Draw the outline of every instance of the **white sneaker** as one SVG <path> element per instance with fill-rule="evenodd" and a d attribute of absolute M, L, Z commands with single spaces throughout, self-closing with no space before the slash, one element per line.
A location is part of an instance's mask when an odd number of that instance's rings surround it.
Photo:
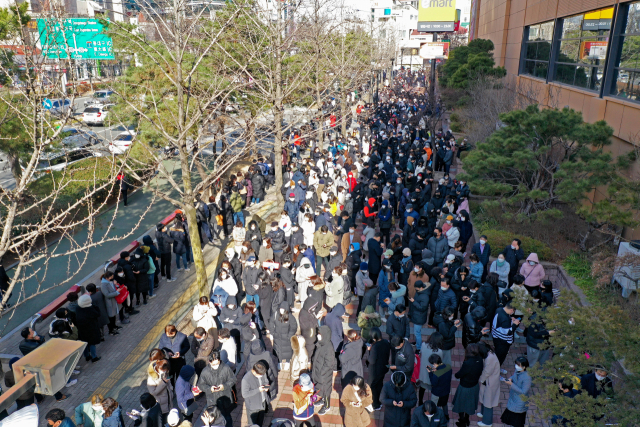
<path fill-rule="evenodd" d="M 77 384 L 78 380 L 76 379 L 72 379 L 70 380 L 66 383 L 66 385 L 67 387 L 72 386 L 76 384 Z"/>
<path fill-rule="evenodd" d="M 505 369 L 501 369 L 500 372 L 500 373 L 504 375 L 508 374 L 508 373 Z"/>
<path fill-rule="evenodd" d="M 177 268 L 177 271 L 181 271 L 183 269 L 181 268 Z"/>
<path fill-rule="evenodd" d="M 72 375 L 76 375 L 80 374 L 80 371 L 76 369 L 77 370 L 73 370 Z"/>
<path fill-rule="evenodd" d="M 479 412 L 475 414 L 477 415 L 476 416 L 480 418 L 481 419 L 483 418 L 483 414 Z"/>
<path fill-rule="evenodd" d="M 191 268 L 189 267 L 184 269 L 186 271 L 191 271 Z"/>
<path fill-rule="evenodd" d="M 476 424 L 480 427 L 492 427 L 492 424 L 486 424 L 481 421 L 480 421 Z"/>
<path fill-rule="evenodd" d="M 518 339 L 519 337 L 519 336 L 515 331 L 514 333 L 514 339 Z"/>

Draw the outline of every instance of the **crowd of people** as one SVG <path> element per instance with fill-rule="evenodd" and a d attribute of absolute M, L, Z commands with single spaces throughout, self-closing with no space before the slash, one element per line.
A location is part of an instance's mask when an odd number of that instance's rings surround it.
<path fill-rule="evenodd" d="M 279 392 L 278 373 L 287 371 L 293 383 L 293 414 L 281 425 L 320 426 L 320 416 L 329 412 L 336 371 L 341 383 L 345 426 L 367 427 L 374 411 L 384 410 L 384 427 L 447 426 L 453 413 L 458 413 L 457 427 L 470 426 L 470 416 L 479 416 L 478 426 L 491 426 L 504 384 L 510 397 L 499 419 L 506 425 L 524 427 L 532 385 L 528 367 L 546 362 L 554 353 L 546 344 L 553 333 L 541 322 L 531 322 L 523 329 L 521 306 L 526 300 L 543 310 L 554 303 L 553 287 L 535 253 L 526 256 L 519 238 L 504 248 L 494 248 L 484 234 L 475 242 L 469 208 L 470 187 L 450 173 L 465 145 L 447 131 L 428 132 L 426 121 L 445 110 L 440 102 L 432 103 L 415 85 L 424 75 L 399 71 L 376 105 L 360 103 L 348 136 L 340 135 L 330 123 L 323 129 L 322 142 L 292 131 L 290 148 L 277 157 L 257 158 L 246 172 L 232 175 L 218 196 L 196 203 L 199 230 L 213 245 L 226 238 L 230 241 L 209 295 L 201 297 L 191 316 L 195 331 L 191 339 L 174 325 L 167 325 L 157 347 L 149 355 L 147 390 L 140 398 L 141 409 L 126 413 L 144 427 L 190 427 L 201 396 L 207 405 L 197 424 L 232 427 L 231 414 L 242 396 L 249 424 L 261 426 Z M 154 240 L 147 235 L 135 253 L 122 252 L 115 270 L 105 272 L 99 285 L 88 285 L 84 296 L 69 294 L 69 307 L 58 310 L 48 332 L 53 337 L 85 341 L 87 361 L 100 361 L 95 348 L 104 338 L 104 325 L 110 335 L 118 335 L 117 316 L 123 325 L 146 304 L 161 281 L 171 282 L 172 252 L 178 269 L 189 269 L 192 257 L 186 219 L 179 214 L 172 226 L 158 225 Z M 75 423 L 89 426 L 123 427 L 124 413 L 113 399 L 96 396 L 76 409 Z M 282 210 L 265 228 L 255 219 L 246 224 L 243 212 L 249 205 L 275 202 L 264 198 L 269 187 L 275 185 L 275 161 L 283 162 Z M 581 392 L 570 380 L 557 383 L 568 399 L 583 391 L 594 397 L 613 391 L 605 366 L 581 376 Z M 45 340 L 26 327 L 20 349 L 26 355 Z M 518 334 L 526 335 L 526 353 L 514 355 L 514 366 L 504 364 Z M 72 427 L 74 423 L 58 408 L 46 414 L 50 426 Z M 452 355 L 460 331 L 465 358 L 459 370 L 453 368 Z M 27 405 L 40 396 L 25 393 L 18 405 Z M 348 310 L 355 306 L 356 326 L 348 326 Z M 566 425 L 568 420 L 559 415 L 550 421 Z M 458 381 L 450 407 L 452 381 Z M 186 362 L 187 353 L 193 354 L 193 366 Z M 247 367 L 240 382 L 235 375 Z"/>

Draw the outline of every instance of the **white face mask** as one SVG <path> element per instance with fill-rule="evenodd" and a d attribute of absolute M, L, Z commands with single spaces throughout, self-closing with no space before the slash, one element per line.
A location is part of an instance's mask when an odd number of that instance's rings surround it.
<path fill-rule="evenodd" d="M 396 316 L 399 318 L 403 318 L 404 316 L 404 314 L 401 314 Z"/>
<path fill-rule="evenodd" d="M 247 252 L 247 248 L 245 247 L 243 247 L 242 250 L 245 254 Z"/>
<path fill-rule="evenodd" d="M 102 405 L 98 404 L 94 405 L 91 405 L 93 410 L 100 412 L 104 411 L 103 410 L 103 409 Z"/>
<path fill-rule="evenodd" d="M 119 278 L 120 277 L 124 277 L 126 275 L 123 273 L 118 273 Z"/>
<path fill-rule="evenodd" d="M 451 224 L 451 220 L 447 220 L 446 222 L 447 224 Z"/>
<path fill-rule="evenodd" d="M 512 244 L 511 246 L 511 249 L 514 250 L 515 250 L 515 248 Z"/>
<path fill-rule="evenodd" d="M 420 271 L 420 269 L 418 268 L 414 268 L 414 272 L 417 273 L 421 272 Z"/>
<path fill-rule="evenodd" d="M 274 232 L 275 232 L 279 229 L 277 227 L 273 227 L 271 230 Z"/>
<path fill-rule="evenodd" d="M 605 376 L 601 376 L 596 373 L 595 376 L 598 381 L 601 381 L 607 377 Z"/>
<path fill-rule="evenodd" d="M 219 361 L 217 364 L 211 363 L 210 366 L 215 370 L 217 370 L 219 368 L 220 364 Z"/>
<path fill-rule="evenodd" d="M 536 263 L 532 261 L 529 261 L 529 264 L 532 266 L 536 265 Z"/>
<path fill-rule="evenodd" d="M 350 234 L 354 234 L 355 232 L 355 230 L 351 229 L 349 231 Z"/>
<path fill-rule="evenodd" d="M 472 294 L 474 294 L 478 291 L 474 290 L 470 290 L 471 295 Z"/>
<path fill-rule="evenodd" d="M 441 290 L 444 291 L 445 291 L 449 288 L 443 287 L 441 286 Z"/>
<path fill-rule="evenodd" d="M 486 240 L 481 239 L 480 242 L 481 246 L 482 245 L 486 244 Z"/>
<path fill-rule="evenodd" d="M 317 336 L 317 340 L 320 341 L 322 340 L 322 337 L 319 333 Z"/>
<path fill-rule="evenodd" d="M 518 373 L 519 372 L 523 371 L 523 368 L 521 366 L 517 365 L 515 365 L 515 369 Z"/>
<path fill-rule="evenodd" d="M 462 222 L 466 221 L 466 218 L 463 217 L 459 220 L 462 221 L 464 221 Z"/>

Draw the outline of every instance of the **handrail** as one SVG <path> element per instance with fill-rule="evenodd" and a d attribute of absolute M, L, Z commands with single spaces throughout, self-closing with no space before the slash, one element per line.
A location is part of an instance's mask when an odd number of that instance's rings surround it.
<path fill-rule="evenodd" d="M 78 293 L 84 289 L 78 284 L 74 284 L 69 290 L 69 291 L 58 297 L 36 313 L 31 320 L 30 324 L 32 328 L 38 323 L 49 317 L 65 304 L 68 302 L 67 295 L 70 292 L 74 292 Z M 120 258 L 120 252 L 125 251 L 132 252 L 142 245 L 138 240 L 134 240 L 121 251 L 109 259 L 105 264 L 105 269 L 112 265 L 117 263 Z M 167 225 L 173 221 L 178 213 L 182 213 L 181 209 L 177 209 L 159 222 L 163 224 Z"/>

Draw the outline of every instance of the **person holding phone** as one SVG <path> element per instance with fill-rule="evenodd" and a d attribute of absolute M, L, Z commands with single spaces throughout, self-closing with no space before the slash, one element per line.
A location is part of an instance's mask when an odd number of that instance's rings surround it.
<path fill-rule="evenodd" d="M 351 427 L 366 427 L 370 424 L 371 420 L 369 413 L 367 409 L 373 403 L 372 392 L 369 386 L 362 376 L 356 376 L 351 379 L 349 384 L 345 387 L 342 393 L 341 400 L 345 407 L 344 424 Z"/>
<path fill-rule="evenodd" d="M 198 389 L 205 393 L 208 406 L 216 406 L 219 408 L 227 422 L 228 427 L 232 425 L 231 412 L 235 407 L 233 402 L 232 389 L 236 382 L 236 378 L 230 367 L 222 362 L 219 350 L 214 350 L 209 357 L 209 362 L 208 366 L 204 368 L 197 383 Z"/>
<path fill-rule="evenodd" d="M 247 418 L 252 424 L 262 427 L 265 415 L 268 410 L 268 406 L 271 400 L 269 393 L 270 387 L 266 373 L 267 369 L 265 365 L 261 360 L 253 365 L 250 371 L 245 374 L 242 380 L 241 385 L 242 395 L 244 399 Z"/>

